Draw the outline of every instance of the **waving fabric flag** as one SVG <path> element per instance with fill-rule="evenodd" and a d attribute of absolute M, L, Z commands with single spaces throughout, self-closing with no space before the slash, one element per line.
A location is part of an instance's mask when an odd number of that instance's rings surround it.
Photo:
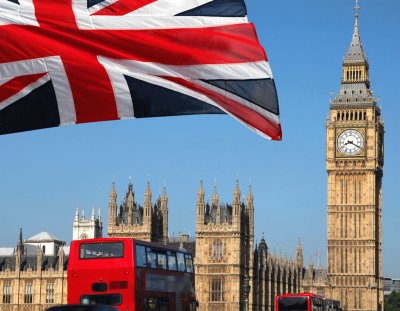
<path fill-rule="evenodd" d="M 227 113 L 261 134 L 273 140 L 281 140 L 278 102 L 273 76 L 265 53 L 258 41 L 253 24 L 247 21 L 244 0 L 0 0 L 0 134 L 10 133 L 70 124 L 122 119 L 195 114 Z"/>

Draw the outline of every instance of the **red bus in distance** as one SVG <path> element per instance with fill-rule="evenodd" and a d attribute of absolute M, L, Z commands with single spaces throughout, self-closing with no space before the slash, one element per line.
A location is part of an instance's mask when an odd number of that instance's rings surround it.
<path fill-rule="evenodd" d="M 296 294 L 288 294 L 280 295 L 276 296 L 275 307 L 275 311 L 343 311 L 340 307 L 340 302 L 335 300 L 327 299 L 325 297 L 311 293 L 298 293 Z"/>
<path fill-rule="evenodd" d="M 68 304 L 96 304 L 111 305 L 122 311 L 196 311 L 196 306 L 194 283 L 194 274 L 193 257 L 191 253 L 184 249 L 177 249 L 155 243 L 151 243 L 128 238 L 102 238 L 98 239 L 77 240 L 71 242 L 68 266 Z"/>

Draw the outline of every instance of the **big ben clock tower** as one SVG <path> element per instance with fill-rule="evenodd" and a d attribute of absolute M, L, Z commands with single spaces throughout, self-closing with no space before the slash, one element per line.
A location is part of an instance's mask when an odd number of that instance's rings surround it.
<path fill-rule="evenodd" d="M 382 204 L 383 148 L 384 126 L 379 105 L 377 105 L 370 88 L 369 73 L 369 65 L 360 40 L 358 21 L 359 13 L 358 0 L 356 0 L 355 26 L 350 46 L 343 60 L 341 87 L 339 93 L 330 105 L 330 111 L 326 126 L 327 141 L 326 162 L 328 177 L 328 269 L 329 289 L 327 294 L 340 301 L 347 310 L 383 310 L 382 261 Z"/>

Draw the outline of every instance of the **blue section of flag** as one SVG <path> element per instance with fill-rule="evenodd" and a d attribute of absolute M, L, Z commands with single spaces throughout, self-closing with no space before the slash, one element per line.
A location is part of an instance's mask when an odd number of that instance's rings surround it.
<path fill-rule="evenodd" d="M 18 0 L 7 0 L 10 2 L 17 3 L 15 4 L 20 4 Z"/>
<path fill-rule="evenodd" d="M 131 94 L 134 111 L 134 116 L 138 118 L 147 117 L 173 116 L 178 115 L 203 114 L 216 114 L 223 113 L 221 110 L 211 105 L 192 97 L 166 88 L 149 83 L 127 76 L 125 76 Z"/>
<path fill-rule="evenodd" d="M 215 0 L 202 5 L 197 7 L 193 9 L 177 14 L 177 16 L 210 16 L 231 17 L 243 17 L 247 15 L 247 12 L 245 4 L 243 0 Z"/>
<path fill-rule="evenodd" d="M 105 0 L 87 0 L 87 8 L 89 8 L 95 5 L 104 1 Z"/>
<path fill-rule="evenodd" d="M 277 115 L 279 115 L 279 110 L 277 94 L 275 83 L 273 79 L 255 79 L 251 80 L 206 80 L 206 82 L 219 88 L 223 89 L 240 97 L 245 99 L 250 102 Z"/>
<path fill-rule="evenodd" d="M 0 134 L 5 134 L 18 132 L 59 126 L 60 122 L 58 107 L 53 85 L 50 80 L 34 90 L 24 97 L 16 101 L 11 105 L 0 110 Z"/>

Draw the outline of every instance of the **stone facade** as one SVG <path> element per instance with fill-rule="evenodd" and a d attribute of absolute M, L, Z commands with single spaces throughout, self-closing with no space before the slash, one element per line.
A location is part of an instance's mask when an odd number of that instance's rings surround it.
<path fill-rule="evenodd" d="M 274 310 L 274 295 L 302 291 L 302 278 L 304 274 L 302 249 L 299 241 L 296 251 L 296 261 L 271 253 L 263 237 L 259 244 L 254 246 L 254 215 L 253 194 L 250 187 L 245 203 L 242 201 L 238 181 L 236 181 L 232 204 L 221 204 L 215 187 L 211 204 L 205 202 L 202 182 L 198 194 L 196 213 L 196 239 L 186 234 L 166 238 L 168 233 L 168 200 L 165 189 L 161 197 L 152 206 L 150 184 L 147 185 L 144 208 L 135 203 L 132 183 L 129 184 L 127 193 L 117 213 L 117 197 L 114 183 L 110 194 L 109 217 L 109 236 L 121 236 L 139 238 L 146 236 L 148 240 L 189 249 L 195 254 L 196 276 L 196 294 L 199 301 L 199 310 L 243 310 L 248 304 L 249 310 Z M 59 251 L 50 256 L 44 256 L 41 238 L 32 239 L 38 244 L 30 245 L 23 243 L 21 233 L 17 248 L 6 256 L 0 256 L 0 302 L 1 310 L 14 311 L 27 310 L 40 311 L 54 304 L 63 304 L 67 302 L 67 266 L 68 256 L 64 251 L 65 242 L 54 239 L 60 246 Z M 74 224 L 83 218 L 76 213 Z M 43 237 L 43 232 L 35 237 Z"/>
<path fill-rule="evenodd" d="M 358 3 L 357 3 L 353 36 L 349 49 L 345 56 L 343 63 L 341 88 L 338 95 L 330 104 L 330 111 L 326 125 L 326 165 L 328 176 L 328 251 L 327 290 L 336 299 L 340 300 L 347 310 L 355 311 L 366 310 L 383 310 L 382 259 L 382 193 L 384 124 L 381 118 L 381 111 L 374 98 L 370 88 L 369 73 L 369 65 L 361 44 L 358 22 Z"/>
<path fill-rule="evenodd" d="M 102 231 L 103 227 L 99 208 L 97 217 L 95 216 L 95 212 L 93 207 L 91 217 L 87 219 L 83 210 L 81 216 L 79 214 L 78 209 L 76 209 L 73 225 L 73 240 L 78 240 L 94 238 L 102 238 Z"/>
<path fill-rule="evenodd" d="M 117 199 L 117 193 L 113 182 L 110 195 L 108 213 L 108 237 L 130 237 L 145 241 L 160 242 L 166 242 L 168 238 L 168 199 L 165 187 L 162 195 L 152 205 L 152 193 L 150 188 L 150 184 L 148 181 L 145 193 L 143 206 L 139 205 L 136 201 L 133 189 L 132 181 L 130 181 L 126 194 L 118 210 Z"/>
<path fill-rule="evenodd" d="M 25 245 L 22 240 L 22 233 L 18 245 L 12 255 L 6 256 L 0 256 L 0 311 L 41 311 L 48 307 L 54 305 L 67 303 L 67 267 L 68 257 L 66 256 L 62 247 L 56 255 L 46 256 L 40 247 Z"/>
<path fill-rule="evenodd" d="M 196 282 L 196 294 L 200 311 L 217 310 L 274 310 L 274 295 L 299 291 L 301 287 L 302 269 L 302 259 L 300 266 L 285 257 L 270 254 L 264 239 L 254 249 L 254 215 L 253 194 L 250 187 L 245 203 L 241 199 L 241 193 L 238 182 L 236 181 L 232 204 L 221 204 L 215 186 L 211 204 L 205 201 L 205 192 L 201 181 L 198 193 L 196 211 L 196 249 L 195 260 Z M 303 258 L 300 246 L 298 259 Z"/>
<path fill-rule="evenodd" d="M 282 258 L 282 256 L 277 257 L 276 252 L 272 255 L 271 254 L 263 236 L 261 241 L 254 251 L 254 269 L 252 287 L 253 285 L 253 303 L 252 310 L 263 311 L 275 311 L 275 296 L 286 293 L 297 293 L 303 291 L 302 287 L 304 271 L 303 262 L 302 248 L 299 240 L 296 252 L 296 258 L 294 262 L 292 258 L 288 259 L 286 255 Z"/>

